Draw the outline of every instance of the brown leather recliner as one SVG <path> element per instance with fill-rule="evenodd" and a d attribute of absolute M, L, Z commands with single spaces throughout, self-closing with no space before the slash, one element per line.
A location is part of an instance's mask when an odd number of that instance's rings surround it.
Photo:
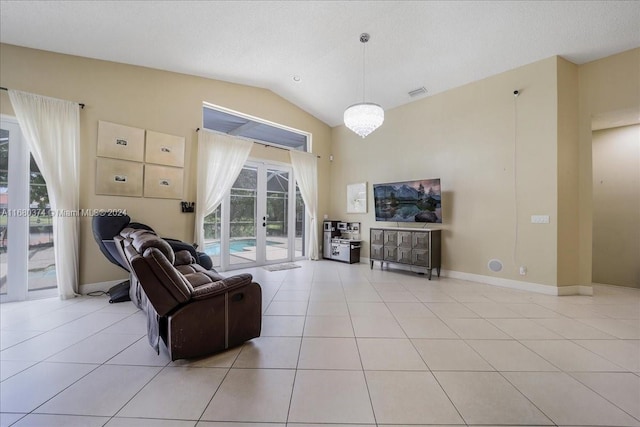
<path fill-rule="evenodd" d="M 253 281 L 251 274 L 239 274 L 225 279 L 214 270 L 207 270 L 197 264 L 189 252 L 181 251 L 174 253 L 168 243 L 151 232 L 142 230 L 132 232 L 125 229 L 117 240 L 124 253 L 139 288 L 141 308 L 146 312 L 149 343 L 158 351 L 160 337 L 166 345 L 172 360 L 204 356 L 227 349 L 259 336 L 261 331 L 262 306 L 261 287 Z"/>

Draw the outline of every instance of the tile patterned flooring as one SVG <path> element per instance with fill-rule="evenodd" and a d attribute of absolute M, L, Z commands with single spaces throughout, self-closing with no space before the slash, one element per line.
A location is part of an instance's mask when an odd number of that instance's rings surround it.
<path fill-rule="evenodd" d="M 263 287 L 263 336 L 241 346 L 208 358 L 170 362 L 165 351 L 157 356 L 146 341 L 145 316 L 129 302 L 110 305 L 105 297 L 83 297 L 65 301 L 50 299 L 0 305 L 0 426 L 260 427 L 356 424 L 360 427 L 380 425 L 585 426 L 640 426 L 640 290 L 596 285 L 593 296 L 548 296 L 441 277 L 429 281 L 423 276 L 360 264 L 351 266 L 329 261 L 303 262 L 300 269 L 272 272 L 259 268 L 247 269 Z"/>

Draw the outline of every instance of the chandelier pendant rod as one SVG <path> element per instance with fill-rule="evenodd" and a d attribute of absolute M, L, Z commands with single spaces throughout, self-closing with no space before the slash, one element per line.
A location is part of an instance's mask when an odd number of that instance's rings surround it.
<path fill-rule="evenodd" d="M 363 93 L 362 98 L 362 102 L 365 103 L 365 90 L 366 76 L 365 69 L 366 47 L 366 43 L 368 40 L 368 36 L 365 41 L 361 44 L 363 44 L 363 67 L 362 71 L 363 75 L 363 85 L 362 89 Z M 361 36 L 361 40 L 362 42 L 362 38 Z"/>

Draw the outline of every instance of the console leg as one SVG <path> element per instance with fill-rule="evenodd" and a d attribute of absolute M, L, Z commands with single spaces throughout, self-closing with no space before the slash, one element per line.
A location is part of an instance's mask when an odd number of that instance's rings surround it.
<path fill-rule="evenodd" d="M 440 267 L 437 267 L 437 276 L 440 277 Z"/>
<path fill-rule="evenodd" d="M 431 280 L 432 276 L 432 269 L 428 269 L 428 280 Z"/>
<path fill-rule="evenodd" d="M 372 259 L 370 262 L 370 269 L 374 268 L 373 267 L 374 262 Z"/>

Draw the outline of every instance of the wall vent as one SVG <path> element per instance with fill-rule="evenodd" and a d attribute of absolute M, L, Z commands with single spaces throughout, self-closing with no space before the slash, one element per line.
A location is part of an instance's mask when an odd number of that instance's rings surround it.
<path fill-rule="evenodd" d="M 488 268 L 493 272 L 498 272 L 502 270 L 503 266 L 502 262 L 499 260 L 495 259 L 491 259 L 488 263 Z"/>

